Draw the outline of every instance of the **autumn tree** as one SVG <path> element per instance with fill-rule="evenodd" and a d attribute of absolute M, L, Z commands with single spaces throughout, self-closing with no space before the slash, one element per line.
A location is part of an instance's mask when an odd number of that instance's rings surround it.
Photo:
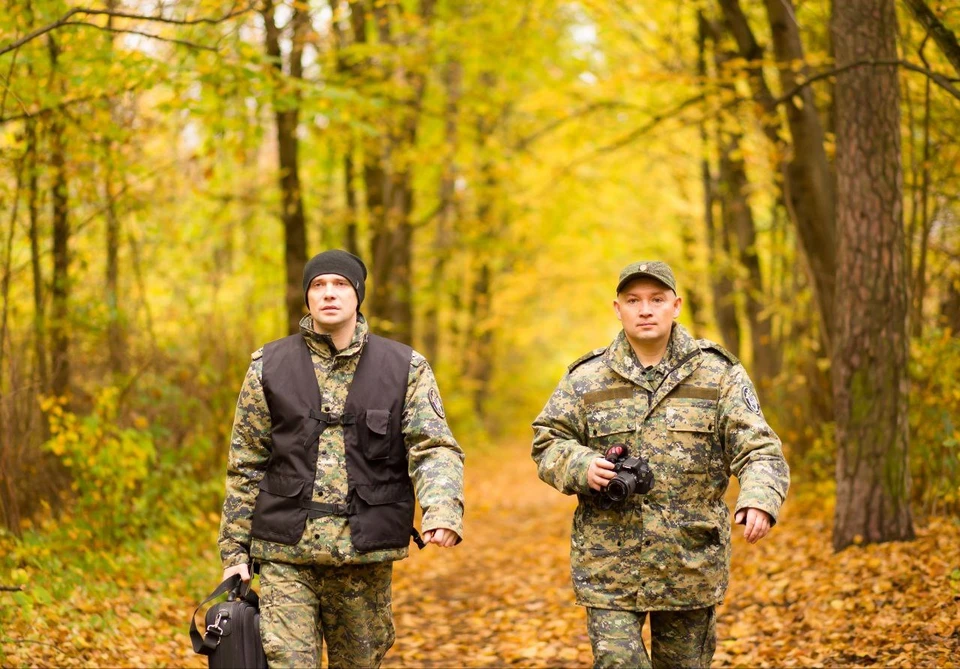
<path fill-rule="evenodd" d="M 908 293 L 904 253 L 899 86 L 897 69 L 889 63 L 897 58 L 896 42 L 897 26 L 893 0 L 850 0 L 833 4 L 832 28 L 838 72 L 836 91 L 837 131 L 837 219 L 838 223 L 836 329 L 832 368 L 838 452 L 837 463 L 837 495 L 833 544 L 839 550 L 854 543 L 912 539 L 914 532 L 909 502 L 910 475 L 907 463 L 908 433 L 907 410 Z"/>

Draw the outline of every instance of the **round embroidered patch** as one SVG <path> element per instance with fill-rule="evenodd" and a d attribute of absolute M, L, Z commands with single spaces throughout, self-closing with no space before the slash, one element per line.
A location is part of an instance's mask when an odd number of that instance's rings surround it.
<path fill-rule="evenodd" d="M 748 386 L 743 386 L 742 391 L 742 397 L 748 409 L 758 415 L 762 415 L 759 402 L 752 388 Z"/>
<path fill-rule="evenodd" d="M 428 398 L 431 405 L 434 410 L 440 418 L 445 418 L 445 414 L 439 393 L 436 388 L 431 388 L 428 393 Z"/>

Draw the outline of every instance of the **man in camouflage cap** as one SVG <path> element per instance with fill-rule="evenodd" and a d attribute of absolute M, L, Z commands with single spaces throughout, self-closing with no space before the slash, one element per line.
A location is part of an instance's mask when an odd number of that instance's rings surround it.
<path fill-rule="evenodd" d="M 739 360 L 715 343 L 693 337 L 677 322 L 681 304 L 671 267 L 660 261 L 633 263 L 620 273 L 614 311 L 624 327 L 609 347 L 597 349 L 574 362 L 534 423 L 533 455 L 541 479 L 566 494 L 577 494 L 580 500 L 573 519 L 571 558 L 573 583 L 578 603 L 586 607 L 589 633 L 597 667 L 651 667 L 651 659 L 641 639 L 641 629 L 648 612 L 652 623 L 652 667 L 709 667 L 715 648 L 715 608 L 722 600 L 729 580 L 730 520 L 724 497 L 731 472 L 739 478 L 741 490 L 734 512 L 735 522 L 745 525 L 744 536 L 752 544 L 764 537 L 775 523 L 789 484 L 789 471 L 777 436 L 765 421 L 751 382 Z M 615 473 L 613 464 L 602 456 L 613 446 L 623 447 L 648 465 L 654 480 L 647 494 L 634 493 L 616 504 L 604 494 Z"/>
<path fill-rule="evenodd" d="M 407 346 L 373 335 L 359 310 L 364 296 L 366 269 L 359 257 L 333 249 L 315 256 L 304 266 L 303 287 L 308 313 L 300 322 L 300 333 L 268 344 L 254 353 L 239 396 L 232 435 L 219 540 L 224 579 L 236 574 L 249 581 L 251 559 L 259 565 L 261 577 L 261 634 L 270 667 L 320 667 L 322 643 L 326 640 L 329 666 L 377 667 L 394 640 L 391 600 L 392 562 L 407 557 L 410 538 L 442 547 L 455 546 L 462 535 L 464 453 L 449 431 L 433 372 L 424 358 Z M 422 508 L 422 541 L 413 526 L 415 496 Z"/>

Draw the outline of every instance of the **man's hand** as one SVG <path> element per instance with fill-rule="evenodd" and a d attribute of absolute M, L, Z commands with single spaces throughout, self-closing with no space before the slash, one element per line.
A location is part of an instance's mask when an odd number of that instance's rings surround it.
<path fill-rule="evenodd" d="M 614 479 L 617 473 L 613 472 L 615 465 L 602 456 L 599 456 L 590 463 L 587 473 L 587 481 L 588 485 L 592 490 L 599 491 L 607 486 L 610 480 Z"/>
<path fill-rule="evenodd" d="M 222 581 L 224 581 L 236 574 L 240 574 L 242 581 L 249 581 L 251 577 L 248 564 L 242 563 L 225 569 L 223 573 Z"/>
<path fill-rule="evenodd" d="M 749 543 L 753 544 L 757 542 L 768 534 L 772 525 L 772 520 L 769 514 L 762 510 L 755 508 L 750 507 L 739 510 L 735 515 L 735 520 L 736 524 L 745 524 L 744 537 Z"/>
<path fill-rule="evenodd" d="M 423 537 L 423 541 L 427 544 L 436 544 L 442 548 L 446 548 L 455 546 L 460 538 L 458 534 L 452 530 L 444 528 L 435 529 L 424 532 Z"/>

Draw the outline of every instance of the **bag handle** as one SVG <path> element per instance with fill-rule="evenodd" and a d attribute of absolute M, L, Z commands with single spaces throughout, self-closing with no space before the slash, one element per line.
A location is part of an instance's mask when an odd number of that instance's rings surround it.
<path fill-rule="evenodd" d="M 209 602 L 229 592 L 249 601 L 251 592 L 256 597 L 256 593 L 251 590 L 252 584 L 252 578 L 244 583 L 239 574 L 235 574 L 221 583 L 211 594 L 198 605 L 192 616 L 189 630 L 194 652 L 199 654 L 210 655 L 219 643 L 219 636 L 214 640 L 207 635 L 201 635 L 196 625 L 196 616 L 200 609 Z"/>

